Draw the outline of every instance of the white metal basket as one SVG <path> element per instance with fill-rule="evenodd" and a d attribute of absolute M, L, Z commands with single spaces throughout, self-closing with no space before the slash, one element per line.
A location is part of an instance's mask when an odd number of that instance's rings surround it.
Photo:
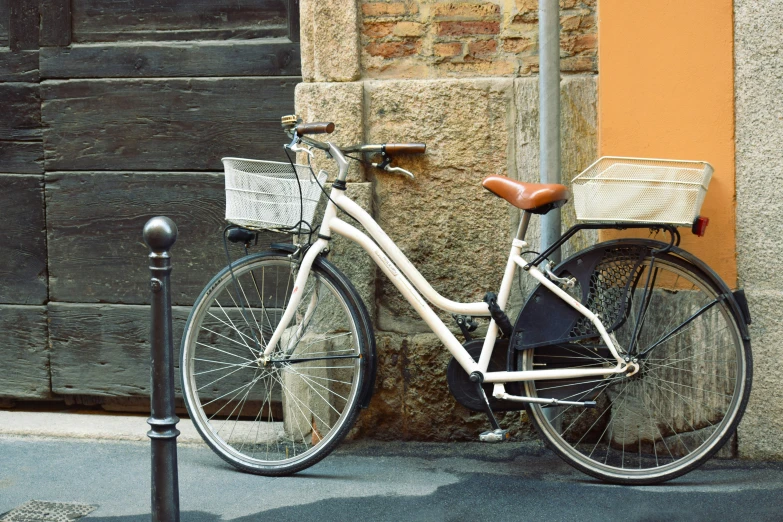
<path fill-rule="evenodd" d="M 665 223 L 689 227 L 699 214 L 713 171 L 712 166 L 707 162 L 616 157 L 607 156 L 599 159 L 571 181 L 577 220 L 596 222 L 636 222 Z"/>
<path fill-rule="evenodd" d="M 309 166 L 295 164 L 296 174 L 294 173 L 290 163 L 230 158 L 222 158 L 225 171 L 226 201 L 226 220 L 231 223 L 252 229 L 301 231 L 301 224 L 297 227 L 301 220 L 311 223 L 318 203 L 322 193 L 321 189 L 328 175 L 323 171 L 318 172 L 317 181 L 312 177 Z"/>

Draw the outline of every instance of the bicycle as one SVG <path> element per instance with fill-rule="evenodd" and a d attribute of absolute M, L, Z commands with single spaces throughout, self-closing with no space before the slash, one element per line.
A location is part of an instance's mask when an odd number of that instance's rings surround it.
<path fill-rule="evenodd" d="M 303 123 L 295 116 L 283 117 L 283 129 L 292 140 L 286 149 L 296 152 L 326 151 L 340 170 L 329 192 L 323 186 L 326 174 L 315 175 L 308 166 L 226 158 L 229 239 L 249 244 L 258 229 L 284 229 L 309 236 L 299 244 L 278 244 L 230 263 L 207 285 L 195 303 L 186 326 L 181 349 L 182 386 L 187 409 L 201 436 L 220 457 L 241 470 L 271 476 L 293 474 L 322 460 L 344 438 L 372 397 L 376 368 L 374 331 L 366 307 L 348 278 L 326 258 L 333 233 L 360 244 L 453 355 L 447 371 L 450 391 L 462 405 L 485 413 L 492 428 L 480 435 L 482 441 L 506 440 L 493 412 L 524 409 L 547 445 L 572 466 L 605 481 L 623 484 L 650 484 L 669 480 L 692 470 L 714 455 L 735 432 L 749 397 L 752 374 L 747 301 L 742 290 L 732 292 L 706 264 L 680 248 L 678 227 L 693 222 L 693 233 L 703 234 L 706 220 L 698 216 L 712 169 L 707 163 L 601 158 L 574 181 L 578 209 L 586 218 L 543 252 L 528 251 L 525 237 L 532 214 L 543 214 L 566 203 L 571 195 L 564 185 L 525 184 L 502 176 L 489 176 L 482 185 L 523 212 L 497 295 L 488 292 L 484 302 L 458 303 L 438 294 L 367 212 L 346 196 L 347 156 L 366 161 L 366 155 L 381 155 L 372 166 L 413 177 L 412 173 L 391 165 L 393 155 L 425 153 L 425 144 L 362 144 L 341 147 L 311 137 L 334 130 L 333 123 Z M 649 239 L 618 239 L 591 246 L 553 267 L 547 258 L 579 230 L 645 228 L 667 234 L 668 242 Z M 504 312 L 517 270 L 539 282 L 513 324 Z M 465 342 L 460 342 L 428 303 L 453 314 Z M 328 197 L 320 228 L 309 227 L 321 194 Z M 489 320 L 484 339 L 472 339 L 477 317 Z M 361 224 L 367 234 L 337 216 L 338 209 Z M 697 182 L 680 179 L 696 174 Z M 610 202 L 595 205 L 596 196 Z"/>

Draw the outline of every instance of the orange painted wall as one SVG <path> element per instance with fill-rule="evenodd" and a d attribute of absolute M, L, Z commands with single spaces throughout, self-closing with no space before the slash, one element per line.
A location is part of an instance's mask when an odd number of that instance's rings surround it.
<path fill-rule="evenodd" d="M 639 2 L 624 0 L 600 0 L 598 4 L 599 20 L 599 154 L 604 155 L 703 160 L 710 162 L 715 170 L 701 214 L 711 219 L 706 235 L 700 239 L 684 228 L 682 246 L 707 262 L 733 287 L 737 282 L 735 250 L 735 221 L 733 21 L 732 0 L 691 0 Z"/>

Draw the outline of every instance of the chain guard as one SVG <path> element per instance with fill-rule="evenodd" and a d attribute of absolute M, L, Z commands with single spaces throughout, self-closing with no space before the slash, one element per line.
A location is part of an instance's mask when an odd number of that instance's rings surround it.
<path fill-rule="evenodd" d="M 447 378 L 449 390 L 458 403 L 473 411 L 484 412 L 483 400 L 478 393 L 475 384 L 469 380 L 469 375 L 452 356 L 447 369 Z M 507 339 L 499 339 L 495 343 L 487 372 L 507 371 L 506 360 L 509 344 Z M 511 411 L 524 409 L 524 403 L 498 400 L 492 397 L 493 383 L 486 383 L 482 385 L 493 411 Z M 474 361 L 478 361 L 485 339 L 475 339 L 463 345 Z M 519 383 L 505 383 L 506 390 L 509 394 L 520 395 L 519 391 L 521 387 Z M 515 363 L 512 369 L 516 368 Z"/>
<path fill-rule="evenodd" d="M 599 316 L 610 333 L 622 325 L 627 318 L 630 309 L 629 305 L 642 272 L 641 264 L 649 249 L 634 243 L 601 244 L 576 254 L 556 267 L 552 272 L 559 277 L 574 277 L 578 282 L 571 294 L 586 307 Z M 597 340 L 599 333 L 588 319 L 544 286 L 540 284 L 530 295 L 518 317 L 512 337 L 516 349 L 521 350 L 587 340 Z"/>

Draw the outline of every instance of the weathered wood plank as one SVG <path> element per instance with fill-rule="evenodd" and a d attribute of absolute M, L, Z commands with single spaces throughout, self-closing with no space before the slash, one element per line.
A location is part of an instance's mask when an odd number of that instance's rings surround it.
<path fill-rule="evenodd" d="M 300 13 L 299 0 L 286 0 L 287 8 L 288 38 L 293 42 L 300 42 Z"/>
<path fill-rule="evenodd" d="M 40 46 L 68 46 L 71 42 L 71 12 L 70 8 L 71 0 L 41 0 L 40 41 Z"/>
<path fill-rule="evenodd" d="M 150 306 L 116 305 L 93 305 L 50 303 L 48 307 L 51 350 L 51 384 L 53 393 L 63 395 L 130 396 L 148 396 L 150 392 L 150 349 L 149 342 Z M 180 395 L 179 372 L 179 343 L 189 311 L 189 307 L 173 307 L 173 327 L 176 392 Z"/>
<path fill-rule="evenodd" d="M 72 41 L 82 44 L 87 44 L 127 42 L 148 42 L 152 43 L 173 42 L 191 42 L 237 40 L 237 41 L 261 39 L 287 38 L 288 30 L 285 24 L 276 25 L 263 25 L 255 28 L 241 29 L 188 29 L 167 31 L 147 30 L 141 30 L 116 33 L 102 33 L 98 32 L 86 34 L 81 33 L 77 34 L 72 33 Z"/>
<path fill-rule="evenodd" d="M 39 55 L 38 51 L 19 51 L 13 52 L 6 49 L 0 49 L 0 82 L 36 82 L 39 78 L 38 68 L 39 62 Z"/>
<path fill-rule="evenodd" d="M 41 142 L 0 141 L 0 163 L 3 172 L 10 173 L 43 173 L 43 147 Z"/>
<path fill-rule="evenodd" d="M 149 306 L 123 305 L 95 305 L 50 303 L 48 310 L 50 319 L 51 361 L 51 384 L 53 393 L 64 395 L 115 397 L 131 397 L 148 396 L 150 392 L 150 310 Z M 181 397 L 179 369 L 181 339 L 189 312 L 189 307 L 172 307 L 172 317 L 175 371 L 175 393 Z M 215 398 L 219 397 L 246 384 L 248 377 L 252 378 L 252 373 L 240 372 L 233 375 L 229 375 L 210 386 Z M 263 399 L 263 388 L 257 387 L 247 396 L 247 400 L 255 401 Z"/>
<path fill-rule="evenodd" d="M 3 341 L 0 345 L 0 360 L 2 360 L 2 370 L 0 374 L 0 397 L 27 399 L 40 399 L 50 397 L 49 357 L 47 330 L 47 319 L 46 308 L 42 306 L 26 306 L 0 305 L 0 329 L 3 333 Z"/>
<path fill-rule="evenodd" d="M 47 299 L 46 246 L 43 200 L 43 176 L 9 175 L 0 174 L 0 207 L 2 214 L 3 223 L 0 227 L 0 303 L 25 304 L 29 305 L 45 303 Z"/>
<path fill-rule="evenodd" d="M 225 208 L 224 181 L 222 173 L 68 173 L 57 172 L 46 175 L 46 191 L 50 297 L 53 301 L 124 303 L 140 304 L 149 302 L 147 249 L 141 238 L 141 231 L 147 220 L 156 215 L 170 216 L 178 224 L 179 236 L 173 250 L 172 303 L 180 305 L 190 305 L 213 275 L 227 264 L 222 241 Z M 285 239 L 270 233 L 266 243 Z M 232 248 L 232 258 L 236 259 L 241 253 L 238 248 Z"/>
<path fill-rule="evenodd" d="M 292 43 L 284 38 L 271 40 L 236 41 L 201 43 L 177 43 L 165 44 L 153 43 L 83 44 L 70 47 L 45 48 L 41 50 L 41 75 L 46 78 L 79 78 L 174 77 L 255 76 L 292 76 L 301 74 L 301 68 L 299 44 Z"/>
<path fill-rule="evenodd" d="M 0 47 L 8 47 L 9 28 L 10 12 L 10 0 L 0 0 Z"/>
<path fill-rule="evenodd" d="M 3 116 L 0 120 L 0 140 L 7 141 L 40 141 L 42 137 L 39 86 L 31 83 L 1 83 L 0 88 L 0 100 L 2 100 Z"/>
<path fill-rule="evenodd" d="M 286 10 L 282 0 L 170 0 L 163 2 L 156 0 L 135 0 L 131 2 L 120 0 L 72 0 L 73 38 L 74 42 L 93 42 L 129 40 L 211 40 L 231 38 L 247 39 L 286 35 Z"/>
<path fill-rule="evenodd" d="M 39 15 L 38 4 L 39 0 L 13 0 L 10 4 L 9 39 L 9 46 L 12 51 L 27 50 L 34 50 L 39 48 Z"/>
<path fill-rule="evenodd" d="M 293 112 L 293 90 L 299 77 L 271 78 L 115 80 L 89 80 L 51 81 L 42 83 L 45 162 L 47 170 L 221 170 L 220 157 L 236 156 L 286 161 L 281 145 L 285 136 L 280 129 L 279 116 Z"/>
<path fill-rule="evenodd" d="M 38 84 L 18 83 L 0 83 L 0 98 L 3 102 L 3 116 L 0 120 L 0 171 L 10 173 L 43 173 L 43 148 L 41 135 L 40 102 L 39 88 Z"/>

